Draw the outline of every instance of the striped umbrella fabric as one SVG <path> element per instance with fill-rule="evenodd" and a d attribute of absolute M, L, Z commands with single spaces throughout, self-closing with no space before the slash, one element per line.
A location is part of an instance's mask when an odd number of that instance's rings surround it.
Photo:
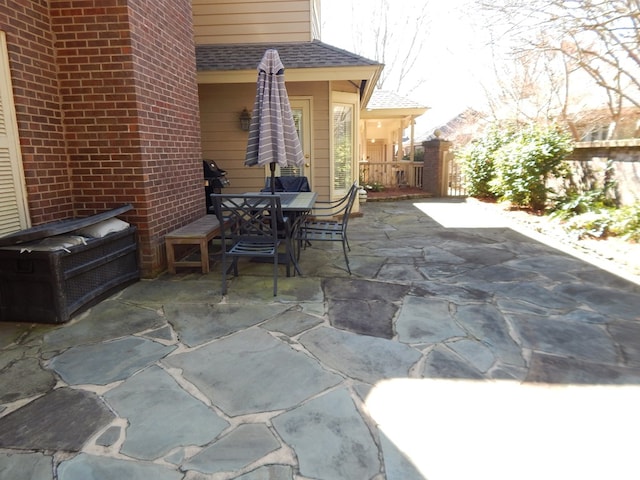
<path fill-rule="evenodd" d="M 284 66 L 281 61 L 277 50 L 268 48 L 258 66 L 257 90 L 250 127 L 245 162 L 247 166 L 271 164 L 273 174 L 276 164 L 283 166 L 301 166 L 304 162 L 304 156 L 294 121 L 284 79 Z"/>

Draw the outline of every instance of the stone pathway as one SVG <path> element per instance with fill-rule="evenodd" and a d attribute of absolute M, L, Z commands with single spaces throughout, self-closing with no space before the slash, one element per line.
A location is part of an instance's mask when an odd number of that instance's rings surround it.
<path fill-rule="evenodd" d="M 187 273 L 139 282 L 63 325 L 0 324 L 0 479 L 65 480 L 175 479 L 180 480 L 387 480 L 637 478 L 635 434 L 640 426 L 640 286 L 513 230 L 472 204 L 432 200 L 368 203 L 350 225 L 352 277 L 347 274 L 339 245 L 315 245 L 302 253 L 303 277 L 279 278 L 279 297 L 272 297 L 269 265 L 243 264 L 222 298 L 217 264 L 209 275 Z"/>

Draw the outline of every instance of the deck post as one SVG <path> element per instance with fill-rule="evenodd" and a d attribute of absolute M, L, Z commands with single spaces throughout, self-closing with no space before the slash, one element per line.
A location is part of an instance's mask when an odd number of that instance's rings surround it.
<path fill-rule="evenodd" d="M 443 197 L 447 196 L 447 171 L 445 161 L 446 154 L 452 146 L 452 142 L 438 138 L 423 142 L 424 152 L 424 157 L 423 180 L 422 189 L 427 192 L 431 193 L 435 197 Z"/>

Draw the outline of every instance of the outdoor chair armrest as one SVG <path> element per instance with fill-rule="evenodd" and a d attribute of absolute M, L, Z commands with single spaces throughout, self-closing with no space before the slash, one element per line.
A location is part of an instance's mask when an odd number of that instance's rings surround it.
<path fill-rule="evenodd" d="M 347 193 L 347 194 L 340 198 L 335 200 L 325 201 L 316 201 L 314 205 L 313 211 L 309 216 L 309 222 L 316 218 L 320 218 L 324 219 L 329 218 L 335 218 L 343 216 L 350 212 L 353 203 L 354 197 L 357 192 L 357 183 L 354 182 Z"/>

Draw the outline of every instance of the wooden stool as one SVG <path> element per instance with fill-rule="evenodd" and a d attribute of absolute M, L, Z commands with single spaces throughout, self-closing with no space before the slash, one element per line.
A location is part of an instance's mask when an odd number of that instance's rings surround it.
<path fill-rule="evenodd" d="M 170 233 L 165 236 L 168 271 L 172 274 L 176 274 L 176 267 L 201 267 L 202 273 L 209 273 L 209 262 L 208 243 L 215 237 L 220 235 L 220 225 L 218 220 L 215 215 L 207 215 Z M 175 245 L 196 245 L 200 250 L 200 261 L 176 260 L 175 255 Z"/>

